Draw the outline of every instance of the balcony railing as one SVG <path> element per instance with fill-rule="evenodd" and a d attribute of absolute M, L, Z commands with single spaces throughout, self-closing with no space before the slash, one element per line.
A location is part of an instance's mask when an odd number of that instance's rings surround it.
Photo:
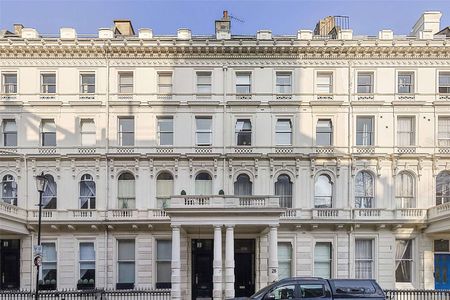
<path fill-rule="evenodd" d="M 279 196 L 224 196 L 210 195 L 200 196 L 194 195 L 196 196 L 173 196 L 170 201 L 170 208 L 279 208 Z"/>
<path fill-rule="evenodd" d="M 449 216 L 450 218 L 450 202 L 448 202 L 433 207 L 428 210 L 428 219 L 431 220 L 438 219 L 444 217 L 448 218 Z"/>
<path fill-rule="evenodd" d="M 25 219 L 27 216 L 27 211 L 24 209 L 17 206 L 13 205 L 0 201 L 0 213 L 8 216 L 21 219 Z"/>

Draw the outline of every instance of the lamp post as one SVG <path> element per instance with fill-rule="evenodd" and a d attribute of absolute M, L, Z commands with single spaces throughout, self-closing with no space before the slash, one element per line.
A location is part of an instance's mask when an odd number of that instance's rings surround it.
<path fill-rule="evenodd" d="M 39 205 L 38 226 L 38 246 L 42 245 L 41 244 L 41 224 L 42 202 L 42 196 L 45 188 L 46 182 L 46 178 L 43 172 L 41 174 L 36 176 L 36 186 L 39 193 L 39 202 L 38 207 Z M 36 285 L 35 300 L 38 300 L 39 296 L 38 291 L 39 293 L 39 280 L 40 260 L 36 265 L 37 270 L 36 275 Z"/>

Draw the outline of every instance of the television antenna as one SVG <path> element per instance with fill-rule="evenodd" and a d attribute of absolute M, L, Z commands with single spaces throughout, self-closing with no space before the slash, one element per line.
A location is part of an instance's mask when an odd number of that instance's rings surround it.
<path fill-rule="evenodd" d="M 237 21 L 241 23 L 245 23 L 245 21 L 236 17 L 235 17 L 232 15 L 230 15 L 230 19 L 232 19 Z"/>

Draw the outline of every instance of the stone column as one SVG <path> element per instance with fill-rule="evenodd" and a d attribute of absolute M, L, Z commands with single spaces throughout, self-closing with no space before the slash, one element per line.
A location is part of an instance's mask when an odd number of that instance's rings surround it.
<path fill-rule="evenodd" d="M 222 277 L 223 279 L 222 272 L 222 225 L 214 225 L 214 249 L 213 272 L 213 299 L 222 300 Z"/>
<path fill-rule="evenodd" d="M 171 299 L 176 300 L 182 300 L 181 293 L 181 288 L 180 267 L 181 263 L 180 262 L 180 226 L 176 225 L 172 225 L 172 250 L 171 273 Z"/>
<path fill-rule="evenodd" d="M 226 235 L 225 268 L 225 298 L 234 298 L 235 294 L 234 286 L 235 280 L 234 269 L 235 265 L 234 256 L 234 225 L 226 225 Z"/>
<path fill-rule="evenodd" d="M 273 225 L 270 226 L 269 237 L 269 254 L 268 269 L 269 275 L 268 273 L 269 284 L 277 280 L 278 280 L 278 245 L 277 230 L 277 226 Z"/>

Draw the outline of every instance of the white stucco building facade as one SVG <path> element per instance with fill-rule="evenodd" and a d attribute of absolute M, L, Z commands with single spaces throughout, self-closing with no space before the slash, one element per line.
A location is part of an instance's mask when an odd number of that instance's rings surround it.
<path fill-rule="evenodd" d="M 0 107 L 1 135 L 0 164 L 1 194 L 0 223 L 2 288 L 34 289 L 35 275 L 32 247 L 36 243 L 39 195 L 35 186 L 35 176 L 44 173 L 49 181 L 43 196 L 42 237 L 44 252 L 41 280 L 44 288 L 66 289 L 90 286 L 113 288 L 172 288 L 172 299 L 221 298 L 248 295 L 278 278 L 288 276 L 317 276 L 341 278 L 375 278 L 383 288 L 447 288 L 450 257 L 450 41 L 439 33 L 441 13 L 426 12 L 414 26 L 411 36 L 396 36 L 389 30 L 381 30 L 378 37 L 354 36 L 351 29 L 339 29 L 335 35 L 318 37 L 308 30 L 300 30 L 296 36 L 274 36 L 266 29 L 253 36 L 231 36 L 227 16 L 216 23 L 216 36 L 197 36 L 182 28 L 173 36 L 157 36 L 149 29 L 140 29 L 136 35 L 128 21 L 117 21 L 114 29 L 100 29 L 97 36 L 78 36 L 73 29 L 63 28 L 57 37 L 42 37 L 35 29 L 16 26 L 17 33 L 4 32 L 0 42 L 0 69 L 2 80 Z"/>

